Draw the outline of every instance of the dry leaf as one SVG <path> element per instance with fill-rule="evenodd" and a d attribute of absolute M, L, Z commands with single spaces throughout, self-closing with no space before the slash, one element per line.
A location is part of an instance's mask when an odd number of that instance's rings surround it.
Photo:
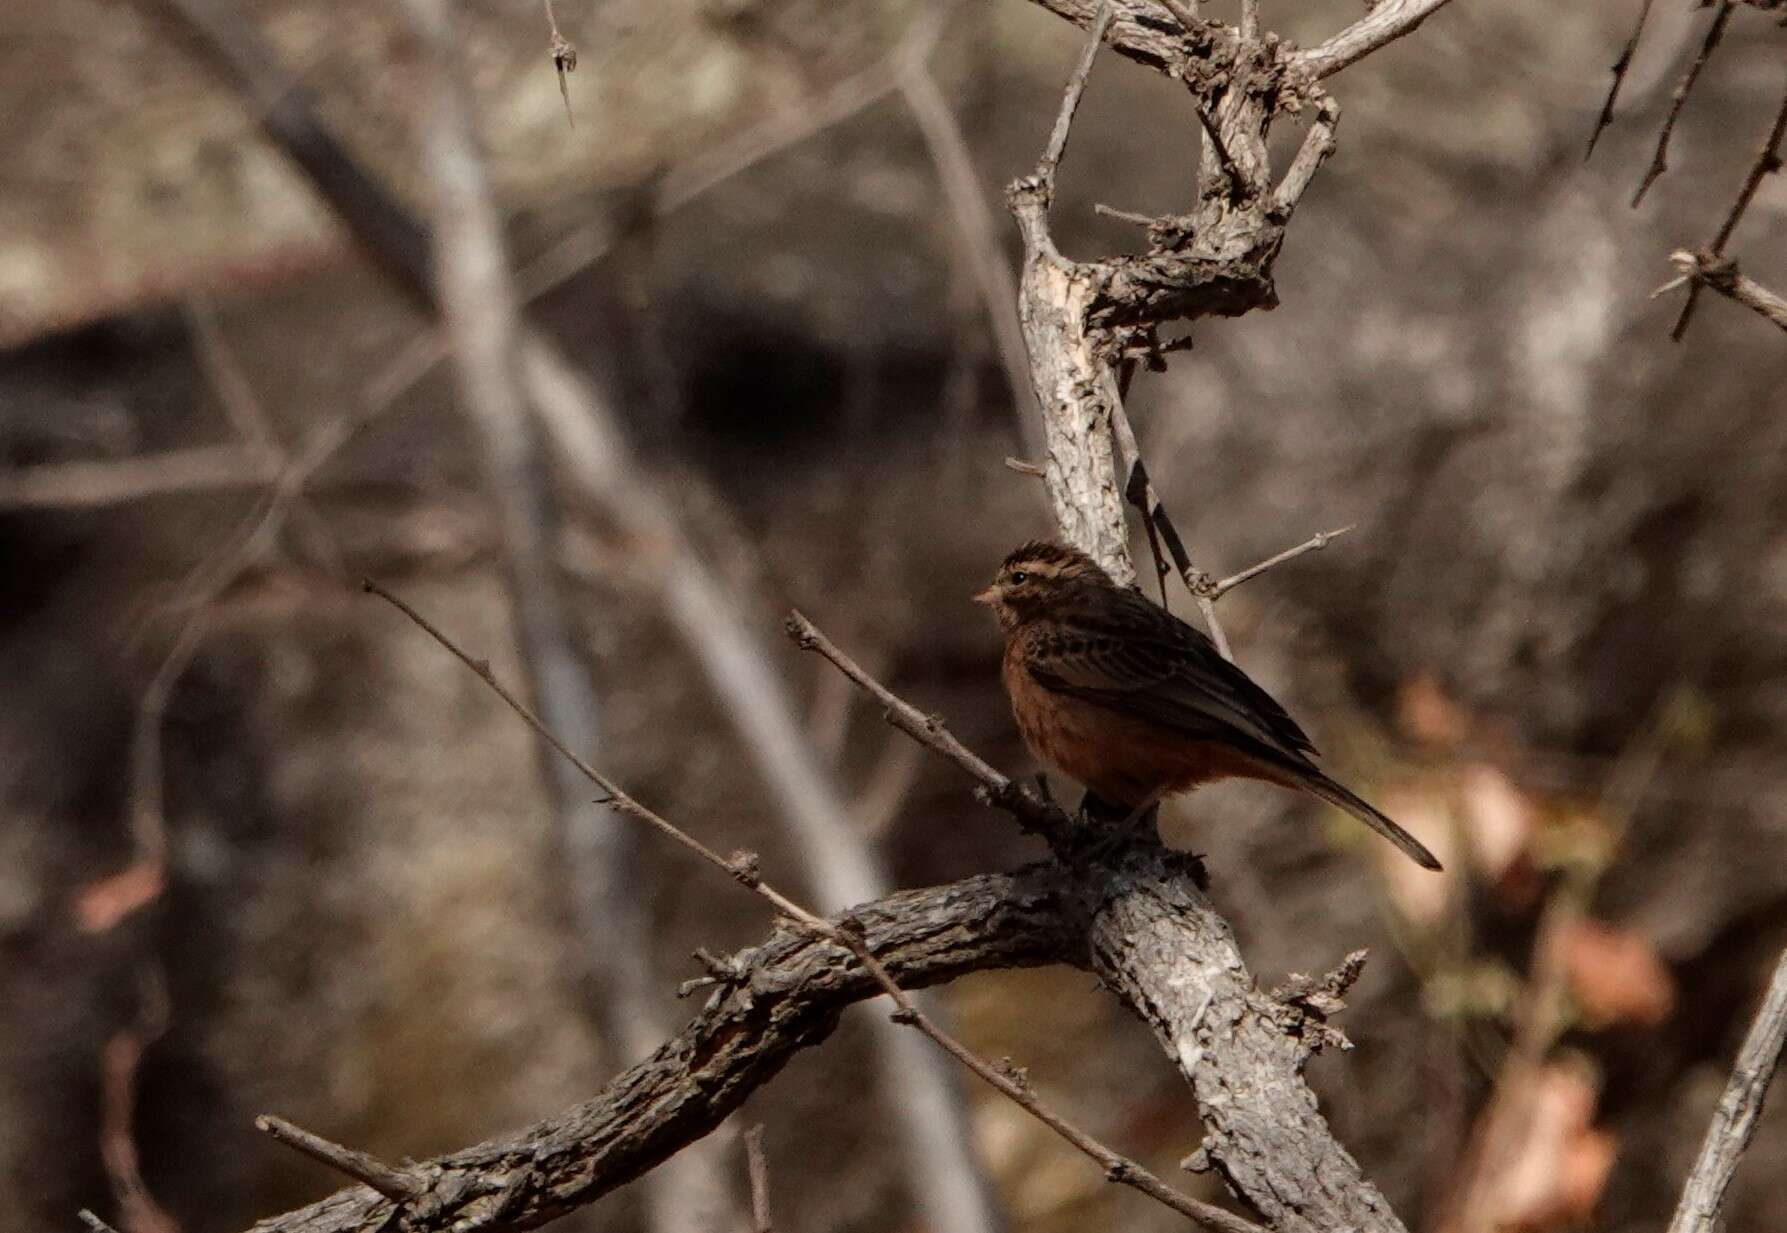
<path fill-rule="evenodd" d="M 1470 716 L 1446 693 L 1433 671 L 1425 670 L 1403 684 L 1398 694 L 1398 714 L 1402 727 L 1414 739 L 1426 745 L 1440 749 L 1455 748 L 1465 740 L 1470 730 Z"/>
<path fill-rule="evenodd" d="M 1441 1226 L 1443 1233 L 1532 1233 L 1580 1224 L 1591 1215 L 1612 1167 L 1618 1144 L 1611 1134 L 1591 1127 L 1598 1091 L 1588 1067 L 1560 1062 L 1505 1070 L 1496 1095 L 1479 1123 L 1472 1155 L 1472 1173 L 1453 1200 L 1451 1213 Z"/>
<path fill-rule="evenodd" d="M 106 932 L 134 912 L 159 897 L 165 886 L 165 872 L 161 861 L 145 860 L 134 863 L 118 873 L 90 884 L 79 891 L 75 904 L 75 914 L 82 930 L 88 933 Z"/>
<path fill-rule="evenodd" d="M 1598 1027 L 1625 1022 L 1651 1027 L 1666 1019 L 1673 1007 L 1675 985 L 1650 940 L 1633 931 L 1619 929 L 1602 922 L 1579 919 L 1566 923 L 1555 941 L 1572 996 L 1585 1022 Z"/>

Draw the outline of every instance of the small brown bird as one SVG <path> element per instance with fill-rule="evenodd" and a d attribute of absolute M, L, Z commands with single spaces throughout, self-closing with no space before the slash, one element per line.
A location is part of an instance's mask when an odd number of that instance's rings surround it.
<path fill-rule="evenodd" d="M 1006 637 L 1002 674 L 1020 731 L 1034 755 L 1084 784 L 1099 799 L 1140 813 L 1164 798 L 1216 780 L 1237 777 L 1268 781 L 1311 793 L 1359 818 L 1428 870 L 1442 868 L 1430 851 L 1385 815 L 1322 772 L 1310 759 L 1316 748 L 1282 706 L 1218 651 L 1208 637 L 1130 589 L 1118 586 L 1092 558 L 1074 548 L 1034 541 L 1009 554 L 992 584 L 973 597 L 994 610 Z"/>

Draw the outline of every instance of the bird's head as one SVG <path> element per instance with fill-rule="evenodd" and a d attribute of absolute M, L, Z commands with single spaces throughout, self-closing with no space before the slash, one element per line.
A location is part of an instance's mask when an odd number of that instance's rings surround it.
<path fill-rule="evenodd" d="M 1010 630 L 1088 588 L 1113 586 L 1107 573 L 1088 555 L 1077 549 L 1046 541 L 1032 541 L 1011 552 L 1003 561 L 992 583 L 972 597 L 975 602 L 991 607 L 1004 629 Z"/>

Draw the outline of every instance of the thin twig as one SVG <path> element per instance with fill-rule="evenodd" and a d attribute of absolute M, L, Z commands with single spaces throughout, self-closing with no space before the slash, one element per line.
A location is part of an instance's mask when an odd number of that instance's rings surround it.
<path fill-rule="evenodd" d="M 1143 513 L 1145 523 L 1156 530 L 1179 575 L 1196 603 L 1212 641 L 1221 655 L 1232 662 L 1232 650 L 1215 612 L 1216 583 L 1193 562 L 1182 538 L 1154 488 L 1142 460 L 1135 431 L 1120 400 L 1111 408 L 1110 425 L 1121 466 L 1125 469 L 1124 496 Z"/>
<path fill-rule="evenodd" d="M 728 860 L 635 801 L 564 743 L 528 706 L 499 680 L 491 669 L 488 660 L 474 658 L 406 602 L 370 579 L 362 581 L 362 589 L 390 603 L 480 678 L 484 683 L 540 737 L 605 794 L 598 803 L 606 804 L 649 825 L 744 884 L 758 890 L 760 883 L 755 871 L 755 858 Z M 766 895 L 784 913 L 797 918 L 802 909 L 770 888 Z"/>
<path fill-rule="evenodd" d="M 1100 0 L 1098 10 L 1089 30 L 1087 42 L 1067 86 L 1047 145 L 1035 172 L 1036 177 L 1047 193 L 1052 195 L 1056 172 L 1065 150 L 1075 114 L 1085 91 L 1090 72 L 1100 46 L 1111 25 L 1112 15 L 1109 0 Z"/>
<path fill-rule="evenodd" d="M 568 75 L 576 70 L 578 63 L 578 54 L 574 45 L 564 37 L 556 21 L 553 0 L 543 0 L 550 31 L 549 51 L 557 76 L 568 124 L 574 128 L 575 122 L 568 90 Z"/>
<path fill-rule="evenodd" d="M 1718 8 L 1712 19 L 1701 47 L 1695 58 L 1672 94 L 1670 106 L 1660 130 L 1652 160 L 1630 203 L 1632 207 L 1638 206 L 1652 185 L 1667 170 L 1667 151 L 1675 126 L 1690 93 L 1713 52 L 1719 44 L 1735 5 L 1735 0 L 1718 0 Z"/>
<path fill-rule="evenodd" d="M 1713 259 L 1723 258 L 1725 248 L 1764 179 L 1782 168 L 1780 148 L 1783 138 L 1787 133 L 1787 90 L 1784 90 L 1781 103 L 1755 158 L 1752 162 L 1738 195 L 1707 251 Z M 1704 279 L 1691 279 L 1689 294 L 1671 334 L 1672 340 L 1679 342 L 1684 335 L 1695 308 Z"/>
<path fill-rule="evenodd" d="M 1584 158 L 1585 163 L 1591 157 L 1600 136 L 1613 122 L 1616 103 L 1625 81 L 1648 18 L 1654 0 L 1641 0 L 1639 11 L 1633 28 L 1618 58 L 1612 67 L 1612 82 L 1590 136 Z"/>
<path fill-rule="evenodd" d="M 1018 301 L 1017 284 L 1000 243 L 998 229 L 962 130 L 926 61 L 914 57 L 900 74 L 900 89 L 924 139 L 955 224 L 953 230 L 960 256 L 971 272 L 995 342 L 1022 438 L 1028 451 L 1034 454 L 1043 450 L 1038 417 L 1032 414 L 1034 403 L 1025 348 L 1016 308 Z"/>
<path fill-rule="evenodd" d="M 131 790 L 130 825 L 135 851 L 131 866 L 86 889 L 76 901 L 76 916 L 86 932 L 103 932 L 160 895 L 164 884 L 167 845 L 162 776 L 162 724 L 169 701 L 209 631 L 212 606 L 274 545 L 290 505 L 299 498 L 311 476 L 351 438 L 386 409 L 432 363 L 431 346 L 411 346 L 368 388 L 360 405 L 317 426 L 279 474 L 263 498 L 214 551 L 190 571 L 181 585 L 179 605 L 189 613 L 139 700 L 133 729 L 129 768 Z"/>
<path fill-rule="evenodd" d="M 1762 1004 L 1743 1043 L 1667 1233 L 1714 1233 L 1718 1226 L 1726 1189 L 1751 1138 L 1767 1092 L 1787 1042 L 1787 951 L 1776 966 Z"/>
<path fill-rule="evenodd" d="M 1395 40 L 1411 32 L 1450 0 L 1379 0 L 1365 17 L 1329 39 L 1292 57 L 1292 64 L 1319 80 L 1333 74 Z"/>
<path fill-rule="evenodd" d="M 0 509 L 31 508 L 66 509 L 89 508 L 120 504 L 156 496 L 203 490 L 260 486 L 276 475 L 259 452 L 234 443 L 183 448 L 118 460 L 47 463 L 13 469 L 0 474 Z"/>
<path fill-rule="evenodd" d="M 1219 599 L 1230 590 L 1271 569 L 1307 553 L 1324 549 L 1332 539 L 1355 529 L 1356 524 L 1349 524 L 1336 529 L 1319 533 L 1302 543 L 1283 551 L 1214 584 L 1211 596 L 1212 600 Z"/>
<path fill-rule="evenodd" d="M 1787 299 L 1741 274 L 1735 262 L 1728 259 L 1714 259 L 1711 254 L 1677 250 L 1670 258 L 1684 273 L 1684 279 L 1694 285 L 1706 285 L 1750 309 L 1783 330 L 1787 330 Z M 1678 285 L 1683 279 L 1673 280 Z"/>
<path fill-rule="evenodd" d="M 245 446 L 256 452 L 276 474 L 284 471 L 290 462 L 267 413 L 237 354 L 226 337 L 214 303 L 205 295 L 193 295 L 184 300 L 183 309 L 201 368 Z M 341 577 L 344 572 L 342 559 L 324 520 L 302 494 L 294 494 L 290 504 L 290 524 L 310 557 L 324 567 L 331 576 Z"/>
<path fill-rule="evenodd" d="M 773 1223 L 771 1215 L 768 1164 L 763 1142 L 765 1126 L 757 1124 L 749 1128 L 744 1135 L 751 1200 L 754 1233 L 773 1233 Z"/>
<path fill-rule="evenodd" d="M 415 1174 L 389 1166 L 371 1155 L 330 1141 L 277 1116 L 261 1115 L 254 1120 L 257 1129 L 296 1151 L 370 1187 L 394 1202 L 401 1204 L 412 1200 L 425 1191 L 426 1182 Z"/>
<path fill-rule="evenodd" d="M 996 769 L 960 742 L 937 716 L 923 713 L 891 691 L 864 670 L 799 611 L 791 611 L 785 623 L 786 632 L 800 649 L 817 652 L 883 706 L 886 721 L 961 768 L 979 783 L 988 802 L 1013 814 L 1020 822 L 1044 834 L 1061 834 L 1070 821 L 1061 811 Z"/>
<path fill-rule="evenodd" d="M 1135 1162 L 1118 1154 L 1041 1104 L 1025 1085 L 978 1057 L 924 1014 L 892 977 L 865 942 L 860 925 L 852 929 L 849 917 L 840 926 L 812 913 L 763 880 L 755 854 L 739 853 L 729 860 L 637 801 L 573 752 L 493 674 L 486 661 L 472 657 L 407 603 L 368 579 L 363 589 L 389 602 L 487 684 L 521 719 L 605 794 L 602 803 L 643 822 L 769 901 L 777 910 L 815 936 L 848 949 L 896 1005 L 895 1021 L 916 1028 L 944 1051 L 1104 1168 L 1107 1180 L 1134 1188 L 1217 1233 L 1264 1233 L 1259 1227 L 1224 1210 L 1181 1194 Z M 993 795 L 1034 803 L 1039 811 L 1046 808 L 964 747 L 938 723 L 927 723 L 922 715 L 856 669 L 851 678 L 886 700 L 907 719 L 918 717 L 912 734 L 974 773 Z M 849 659 L 797 613 L 793 627 L 814 638 L 813 646 L 842 667 Z"/>

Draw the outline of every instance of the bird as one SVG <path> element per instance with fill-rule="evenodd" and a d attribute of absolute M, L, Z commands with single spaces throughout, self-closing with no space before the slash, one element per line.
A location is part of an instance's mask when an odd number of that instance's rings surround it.
<path fill-rule="evenodd" d="M 1263 780 L 1309 793 L 1355 816 L 1427 870 L 1441 870 L 1440 862 L 1413 835 L 1315 765 L 1315 745 L 1280 703 L 1218 651 L 1209 637 L 1129 587 L 1117 584 L 1091 556 L 1075 548 L 1040 540 L 1024 544 L 1005 557 L 992 583 L 972 597 L 995 613 L 1005 637 L 1002 676 L 1022 738 L 1034 756 L 1084 785 L 1092 797 L 1140 817 L 1163 799 L 1227 777 Z"/>

